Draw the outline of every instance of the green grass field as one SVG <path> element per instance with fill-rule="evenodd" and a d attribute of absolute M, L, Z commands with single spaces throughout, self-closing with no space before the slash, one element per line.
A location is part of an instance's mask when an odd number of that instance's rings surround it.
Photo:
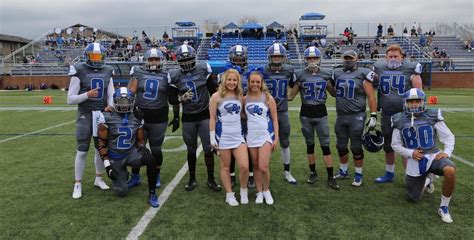
<path fill-rule="evenodd" d="M 267 239 L 313 239 L 317 238 L 368 239 L 447 239 L 470 239 L 474 233 L 474 205 L 472 199 L 474 195 L 474 168 L 453 158 L 457 168 L 457 186 L 449 208 L 455 223 L 445 225 L 437 215 L 441 192 L 441 178 L 435 182 L 436 189 L 434 194 L 425 194 L 421 202 L 415 204 L 405 201 L 403 169 L 398 157 L 395 183 L 377 185 L 372 180 L 384 172 L 383 152 L 374 154 L 366 153 L 364 169 L 364 184 L 359 188 L 350 187 L 352 180 L 340 180 L 341 191 L 330 190 L 325 184 L 326 174 L 320 149 L 316 148 L 317 162 L 316 166 L 321 180 L 314 185 L 307 185 L 306 180 L 309 171 L 306 158 L 306 148 L 301 132 L 297 111 L 290 111 L 292 127 L 291 140 L 292 172 L 298 182 L 294 187 L 283 180 L 283 169 L 279 149 L 273 154 L 271 164 L 271 188 L 275 201 L 273 206 L 255 204 L 255 190 L 249 190 L 250 204 L 232 208 L 224 202 L 225 192 L 213 193 L 205 186 L 206 174 L 202 153 L 198 159 L 198 188 L 191 193 L 184 190 L 187 174 L 174 190 L 167 201 L 148 225 L 141 238 L 148 239 L 234 239 L 238 238 Z M 124 239 L 148 209 L 146 181 L 131 191 L 126 198 L 118 198 L 110 191 L 101 191 L 93 187 L 94 173 L 92 154 L 89 154 L 83 181 L 83 198 L 74 201 L 71 197 L 74 175 L 75 141 L 75 110 L 64 109 L 47 111 L 18 109 L 10 110 L 4 107 L 66 107 L 66 92 L 56 91 L 9 91 L 0 93 L 0 188 L 0 239 Z M 466 90 L 428 90 L 427 95 L 436 95 L 440 99 L 437 107 L 446 108 L 444 115 L 448 125 L 456 136 L 455 155 L 474 164 L 474 89 Z M 185 162 L 187 152 L 183 150 L 165 152 L 161 175 L 163 186 L 158 191 L 158 195 L 174 177 Z M 335 146 L 334 130 L 335 112 L 330 110 L 331 148 L 336 170 L 339 166 Z M 181 137 L 166 140 L 163 148 L 169 150 L 179 148 L 183 143 Z M 42 98 L 45 94 L 53 97 L 53 105 L 42 105 Z M 21 135 L 61 124 L 65 125 L 26 136 Z M 219 178 L 219 160 L 216 159 L 215 177 Z M 334 99 L 330 98 L 327 105 L 334 108 Z M 180 130 L 174 134 L 169 131 L 168 136 L 181 136 Z M 300 102 L 294 101 L 289 106 L 298 107 Z M 141 175 L 146 178 L 146 171 L 142 170 Z M 351 162 L 350 171 L 353 175 L 353 166 Z M 454 112 L 453 108 L 465 108 Z"/>

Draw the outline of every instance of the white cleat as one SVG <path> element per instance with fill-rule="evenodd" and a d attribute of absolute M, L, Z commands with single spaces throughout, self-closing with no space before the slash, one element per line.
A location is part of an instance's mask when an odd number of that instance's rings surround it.
<path fill-rule="evenodd" d="M 292 176 L 291 172 L 287 171 L 284 171 L 284 176 L 287 182 L 291 184 L 297 184 L 297 183 L 296 179 Z"/>
<path fill-rule="evenodd" d="M 249 200 L 248 199 L 248 190 L 246 189 L 241 189 L 240 192 L 240 200 L 241 204 L 248 204 Z"/>
<path fill-rule="evenodd" d="M 262 204 L 264 199 L 263 194 L 262 192 L 258 192 L 256 195 L 256 198 L 255 203 L 258 204 Z"/>
<path fill-rule="evenodd" d="M 271 194 L 270 190 L 266 190 L 268 191 L 264 191 L 263 194 L 263 195 L 265 199 L 266 204 L 268 205 L 272 205 L 274 202 L 273 198 Z"/>
<path fill-rule="evenodd" d="M 447 206 L 442 206 L 438 208 L 438 213 L 440 216 L 443 222 L 448 223 L 452 223 L 453 221 L 453 220 L 450 214 Z"/>
<path fill-rule="evenodd" d="M 82 197 L 82 190 L 81 183 L 75 183 L 74 186 L 73 193 L 72 195 L 73 199 L 78 199 Z"/>
<path fill-rule="evenodd" d="M 236 199 L 234 193 L 227 193 L 226 199 L 225 202 L 229 204 L 231 206 L 239 206 L 239 204 Z"/>
<path fill-rule="evenodd" d="M 107 190 L 111 188 L 103 181 L 102 177 L 96 177 L 94 182 L 94 186 L 97 187 L 102 190 Z"/>

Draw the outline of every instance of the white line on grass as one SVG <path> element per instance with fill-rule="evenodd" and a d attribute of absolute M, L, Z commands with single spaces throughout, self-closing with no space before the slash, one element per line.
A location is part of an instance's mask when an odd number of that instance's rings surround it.
<path fill-rule="evenodd" d="M 16 139 L 30 135 L 42 132 L 55 128 L 59 127 L 76 122 L 76 120 L 75 120 L 60 124 L 46 128 L 31 132 L 20 135 L 13 137 L 1 140 L 0 139 L 0 143 L 1 143 Z"/>
<path fill-rule="evenodd" d="M 459 161 L 468 165 L 472 167 L 474 167 L 474 163 L 470 161 L 466 160 L 461 157 L 457 156 L 453 154 L 452 153 L 451 157 Z"/>
<path fill-rule="evenodd" d="M 171 182 L 167 186 L 160 195 L 159 198 L 160 205 L 158 208 L 154 208 L 150 207 L 145 213 L 140 220 L 136 226 L 134 227 L 126 238 L 127 239 L 138 239 L 143 233 L 148 225 L 165 203 L 177 185 L 181 180 L 186 173 L 188 169 L 187 161 L 178 172 Z M 197 150 L 196 154 L 198 158 L 203 149 L 201 143 Z"/>

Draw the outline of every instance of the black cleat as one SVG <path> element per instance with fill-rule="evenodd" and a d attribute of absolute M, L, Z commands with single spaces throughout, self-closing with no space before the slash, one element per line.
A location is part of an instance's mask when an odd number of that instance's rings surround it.
<path fill-rule="evenodd" d="M 316 172 L 310 172 L 309 176 L 307 180 L 307 183 L 310 184 L 315 184 L 313 183 L 317 182 L 318 178 L 318 176 Z"/>
<path fill-rule="evenodd" d="M 253 176 L 249 176 L 248 181 L 247 187 L 250 189 L 254 189 L 256 186 L 255 181 L 254 183 L 254 178 Z"/>
<path fill-rule="evenodd" d="M 190 191 L 194 190 L 197 186 L 197 182 L 194 180 L 189 180 L 187 184 L 185 185 L 185 189 L 186 191 Z"/>
<path fill-rule="evenodd" d="M 337 183 L 335 178 L 334 177 L 330 179 L 329 178 L 327 183 L 329 187 L 335 190 L 340 190 L 340 186 Z"/>
<path fill-rule="evenodd" d="M 233 188 L 235 186 L 236 182 L 236 176 L 230 176 L 231 180 L 231 187 Z"/>
<path fill-rule="evenodd" d="M 214 179 L 210 180 L 208 180 L 207 183 L 207 185 L 212 191 L 217 192 L 221 191 L 221 187 L 220 185 L 216 183 Z"/>

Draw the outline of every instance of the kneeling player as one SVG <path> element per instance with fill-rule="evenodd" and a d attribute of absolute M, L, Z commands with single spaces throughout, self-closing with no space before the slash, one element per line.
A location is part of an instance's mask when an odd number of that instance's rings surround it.
<path fill-rule="evenodd" d="M 406 181 L 407 193 L 409 200 L 414 201 L 421 199 L 423 191 L 432 184 L 432 179 L 428 176 L 433 174 L 444 176 L 442 191 L 441 203 L 438 212 L 443 222 L 450 223 L 453 221 L 448 209 L 448 206 L 454 190 L 455 182 L 455 173 L 456 169 L 454 163 L 449 159 L 454 148 L 455 139 L 453 134 L 446 125 L 440 109 L 426 109 L 426 96 L 421 89 L 412 88 L 404 94 L 403 100 L 404 104 L 404 112 L 398 113 L 392 116 L 392 124 L 394 128 L 391 146 L 394 150 L 402 156 L 408 158 L 406 170 Z M 439 141 L 444 144 L 444 149 L 442 152 L 436 145 L 436 135 L 438 135 Z"/>
<path fill-rule="evenodd" d="M 126 196 L 128 189 L 127 181 L 128 177 L 127 166 L 138 167 L 145 165 L 147 166 L 147 172 L 149 191 L 148 203 L 153 207 L 158 207 L 159 203 L 158 198 L 155 192 L 157 172 L 156 168 L 157 164 L 153 156 L 148 149 L 144 146 L 145 140 L 143 128 L 143 121 L 136 118 L 133 112 L 134 106 L 134 99 L 130 91 L 126 87 L 121 87 L 114 93 L 114 112 L 105 112 L 100 115 L 98 119 L 99 152 L 106 168 L 107 174 L 112 181 L 113 185 L 113 191 L 119 196 Z"/>

